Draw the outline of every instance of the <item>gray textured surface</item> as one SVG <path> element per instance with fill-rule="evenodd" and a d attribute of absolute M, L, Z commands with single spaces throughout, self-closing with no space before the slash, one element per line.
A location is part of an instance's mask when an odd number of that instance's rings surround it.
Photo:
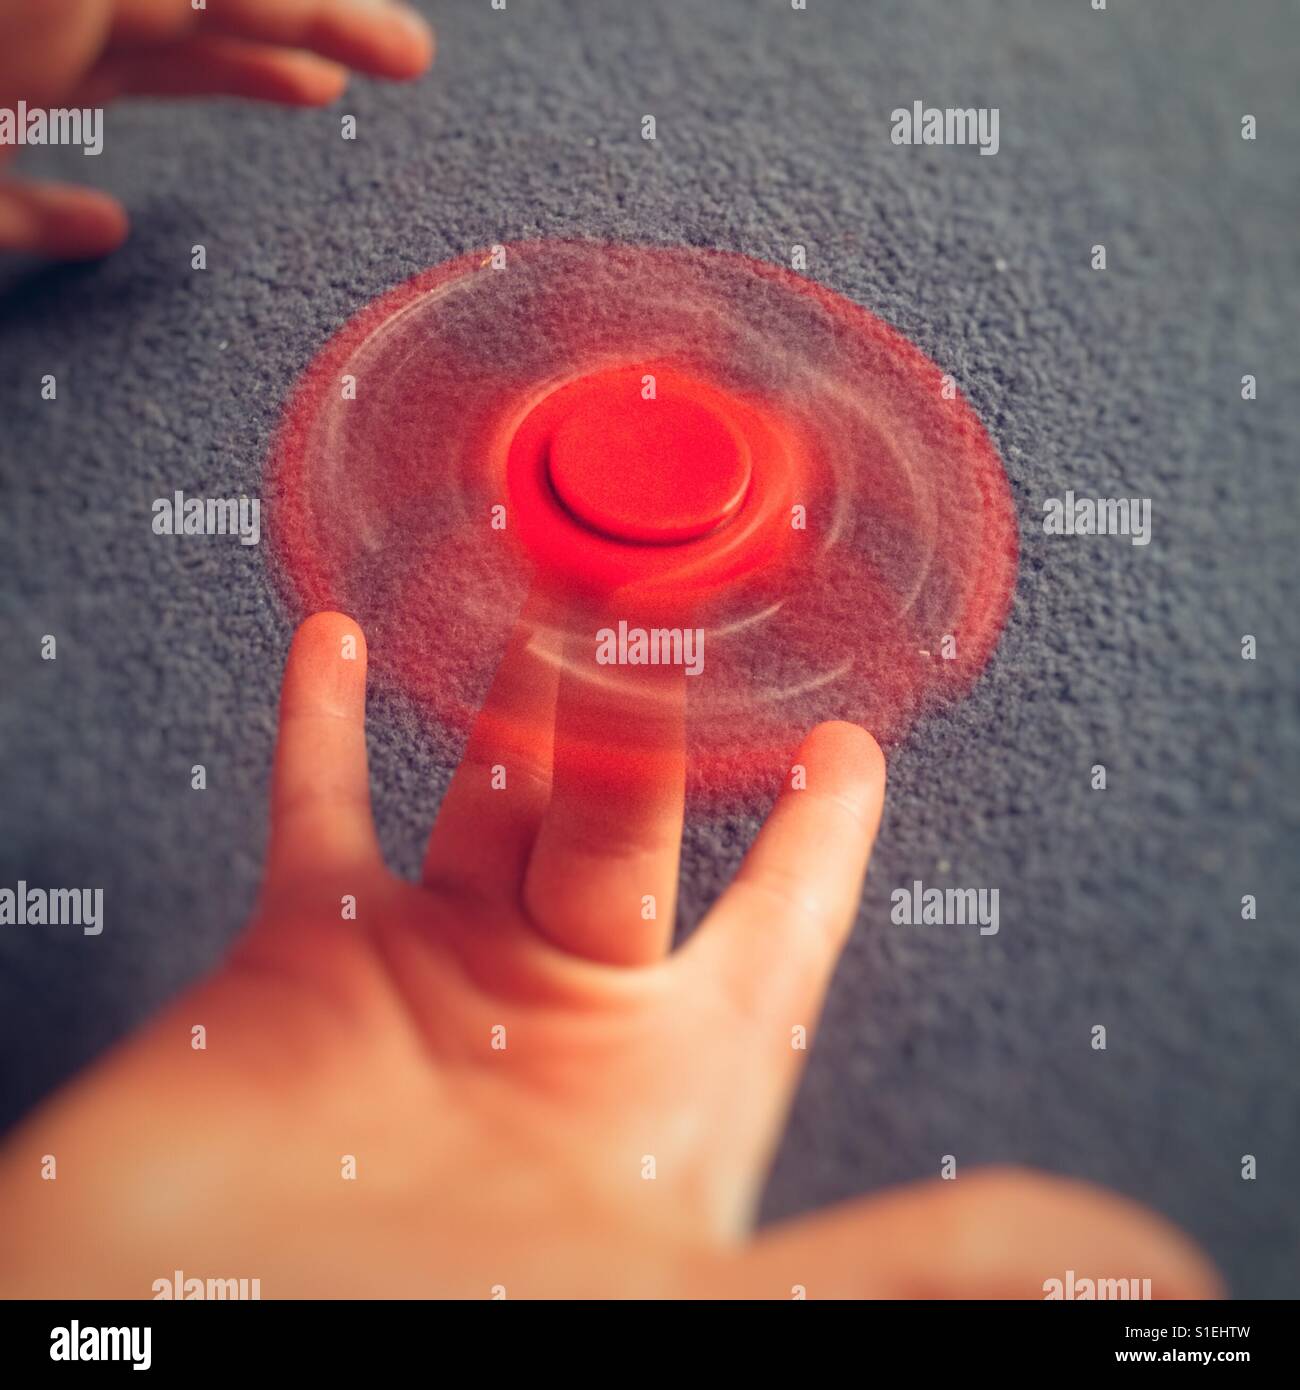
<path fill-rule="evenodd" d="M 1298 1295 L 1297 898 L 1296 489 L 1297 9 L 1284 3 L 1013 3 L 706 2 L 512 3 L 506 16 L 468 1 L 432 6 L 442 46 L 435 76 L 408 90 L 358 82 L 342 103 L 361 123 L 357 145 L 338 139 L 338 112 L 284 114 L 220 104 L 112 110 L 103 158 L 56 160 L 119 191 L 135 219 L 129 246 L 99 267 L 5 276 L 0 304 L 0 537 L 4 558 L 0 882 L 103 885 L 109 926 L 95 941 L 29 928 L 0 930 L 1 1121 L 6 1122 L 219 956 L 249 908 L 259 867 L 276 686 L 288 634 L 257 551 L 222 542 L 168 543 L 149 532 L 149 502 L 177 487 L 217 495 L 257 490 L 263 451 L 286 388 L 320 342 L 357 306 L 413 271 L 473 246 L 534 235 L 579 234 L 721 246 L 776 260 L 805 242 L 813 275 L 891 320 L 958 378 L 1000 445 L 1016 493 L 1025 544 L 1017 603 L 996 662 L 967 704 L 923 726 L 893 758 L 891 801 L 863 908 L 767 1198 L 773 1217 L 937 1170 L 941 1158 L 1023 1161 L 1097 1180 L 1152 1203 L 1202 1239 L 1241 1295 Z M 450 745 L 384 697 L 371 704 L 372 781 L 391 862 L 412 871 L 452 763 Z M 1154 543 L 1045 539 L 1038 528 L 1042 498 L 1069 488 L 1154 498 Z M 888 111 L 914 101 L 1001 108 L 1001 153 L 891 146 Z M 1000 888 L 1001 933 L 889 925 L 889 891 L 912 880 Z M 692 922 L 732 870 L 753 826 L 742 817 L 689 828 L 683 915 Z M 207 794 L 188 790 L 191 763 L 209 766 Z M 1261 400 L 1238 399 L 1244 371 L 1259 375 Z M 189 271 L 193 242 L 208 244 L 209 272 Z M 45 371 L 59 376 L 57 404 L 37 399 Z M 1091 243 L 1107 244 L 1110 270 L 1089 271 Z M 1244 111 L 1260 118 L 1257 144 L 1237 136 Z M 658 114 L 658 144 L 638 138 L 643 113 Z M 45 632 L 59 635 L 57 663 L 37 659 Z M 1092 763 L 1108 765 L 1110 789 L 1088 790 Z M 1258 895 L 1259 921 L 1240 921 L 1241 894 Z M 1259 1180 L 1240 1180 L 1241 1154 L 1258 1155 Z M 1245 632 L 1259 636 L 1258 662 L 1237 655 Z M 1108 1026 L 1108 1051 L 1089 1048 L 1092 1024 Z"/>

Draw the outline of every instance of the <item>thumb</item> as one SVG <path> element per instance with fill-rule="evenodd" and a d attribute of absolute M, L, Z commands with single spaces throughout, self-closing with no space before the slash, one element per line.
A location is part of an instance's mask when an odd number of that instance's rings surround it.
<path fill-rule="evenodd" d="M 1168 1222 L 1134 1203 L 1088 1184 L 1015 1168 L 990 1168 L 960 1179 L 923 1182 L 773 1229 L 707 1275 L 702 1297 L 862 1299 L 881 1298 L 1046 1299 L 1071 1270 L 1076 1288 L 1082 1279 L 1127 1281 L 1129 1296 L 1162 1299 L 1197 1299 L 1223 1296 L 1222 1283 L 1204 1255 Z"/>

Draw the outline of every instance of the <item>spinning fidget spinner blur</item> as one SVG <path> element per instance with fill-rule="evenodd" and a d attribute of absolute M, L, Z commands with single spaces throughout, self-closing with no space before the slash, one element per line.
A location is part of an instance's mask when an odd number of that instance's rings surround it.
<path fill-rule="evenodd" d="M 1018 556 L 1013 504 L 997 453 L 975 415 L 934 363 L 866 310 L 789 271 L 737 255 L 692 249 L 541 240 L 469 255 L 421 273 L 363 309 L 328 342 L 295 388 L 267 468 L 272 533 L 288 594 L 302 611 L 332 606 L 354 615 L 367 631 L 373 668 L 446 725 L 468 729 L 514 631 L 523 628 L 565 675 L 629 692 L 628 740 L 646 699 L 681 706 L 693 788 L 728 791 L 770 783 L 816 719 L 851 718 L 888 742 L 937 700 L 962 693 L 991 655 L 1010 604 Z M 635 668 L 667 667 L 638 681 Z"/>

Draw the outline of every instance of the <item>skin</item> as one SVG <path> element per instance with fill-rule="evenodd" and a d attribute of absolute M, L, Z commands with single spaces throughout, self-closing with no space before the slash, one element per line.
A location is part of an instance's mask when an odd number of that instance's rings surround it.
<path fill-rule="evenodd" d="M 15 110 L 20 99 L 32 107 L 100 107 L 120 97 L 189 97 L 232 96 L 307 107 L 329 104 L 345 91 L 349 69 L 394 80 L 414 79 L 428 68 L 434 52 L 433 34 L 417 12 L 385 0 L 208 0 L 206 10 L 195 11 L 190 0 L 5 0 L 0 6 L 0 106 Z M 0 145 L 0 250 L 31 252 L 66 259 L 93 259 L 114 250 L 127 235 L 127 215 L 114 197 L 73 185 L 21 179 L 8 168 L 19 147 Z"/>
<path fill-rule="evenodd" d="M 815 728 L 798 754 L 808 785 L 783 793 L 734 882 L 684 949 L 669 956 L 682 821 L 681 729 L 671 714 L 630 750 L 624 708 L 555 673 L 524 627 L 508 654 L 438 817 L 420 886 L 394 878 L 383 866 L 370 816 L 364 733 L 365 643 L 355 623 L 330 613 L 312 616 L 296 634 L 285 676 L 266 877 L 258 913 L 225 965 L 30 1115 L 0 1151 L 0 1296 L 145 1297 L 177 1268 L 195 1277 L 260 1278 L 264 1296 L 591 1297 L 1030 1297 L 1061 1275 L 1151 1278 L 1156 1297 L 1214 1296 L 1220 1286 L 1203 1256 L 1157 1216 L 1085 1185 L 1008 1168 L 919 1183 L 754 1235 L 754 1207 L 807 1052 L 791 1046 L 796 1027 L 811 1033 L 857 903 L 884 796 L 885 762 L 869 734 L 843 723 Z M 417 15 L 380 0 L 211 0 L 203 13 L 184 0 L 18 0 L 0 6 L 0 106 L 100 105 L 121 96 L 233 95 L 312 107 L 337 98 L 351 69 L 396 80 L 418 76 L 432 60 L 433 36 Z M 106 254 L 127 234 L 124 210 L 106 194 L 9 176 L 0 181 L 0 248 L 82 259 Z M 496 766 L 509 768 L 508 788 L 492 789 Z"/>
<path fill-rule="evenodd" d="M 574 728 L 574 706 L 522 631 L 505 660 L 438 816 L 420 886 L 384 869 L 370 815 L 364 729 L 365 643 L 349 618 L 325 612 L 307 619 L 293 641 L 283 686 L 266 879 L 258 913 L 225 966 L 30 1116 L 0 1152 L 0 1295 L 151 1297 L 153 1280 L 173 1275 L 261 1278 L 263 1296 L 586 1297 L 1043 1297 L 1043 1280 L 1060 1276 L 1150 1277 L 1157 1298 L 1215 1295 L 1216 1275 L 1184 1238 L 1153 1214 L 1083 1184 L 1005 1168 L 918 1183 L 754 1234 L 754 1207 L 807 1053 L 790 1045 L 796 1024 L 811 1032 L 855 910 L 884 799 L 885 761 L 868 733 L 841 722 L 816 727 L 799 750 L 808 786 L 783 791 L 737 876 L 684 948 L 667 954 L 681 824 L 678 789 L 641 797 L 620 818 L 612 778 L 584 790 L 610 799 L 599 817 L 574 813 L 584 785 L 537 730 Z M 634 912 L 650 881 L 666 894 L 654 923 Z M 508 788 L 491 790 L 491 768 L 505 765 Z M 46 1154 L 57 1158 L 57 1180 L 41 1178 Z M 606 906 L 602 938 L 589 884 Z M 356 920 L 342 918 L 344 895 L 356 897 Z M 206 1050 L 190 1045 L 197 1024 L 207 1029 Z M 344 1155 L 355 1157 L 356 1180 L 343 1177 Z"/>

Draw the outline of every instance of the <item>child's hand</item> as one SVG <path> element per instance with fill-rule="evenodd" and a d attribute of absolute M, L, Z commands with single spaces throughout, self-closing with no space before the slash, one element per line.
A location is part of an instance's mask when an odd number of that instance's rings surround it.
<path fill-rule="evenodd" d="M 298 630 L 285 673 L 267 881 L 261 910 L 228 966 L 23 1123 L 0 1158 L 1 1293 L 28 1295 L 149 1297 L 158 1278 L 260 1278 L 263 1296 L 797 1296 L 1043 1296 L 1043 1282 L 1073 1268 L 1080 1277 L 1150 1277 L 1156 1297 L 1215 1293 L 1213 1272 L 1174 1230 L 1131 1204 L 1082 1185 L 1013 1170 L 961 1173 L 751 1235 L 754 1206 L 804 1058 L 795 1030 L 811 1030 L 854 911 L 881 811 L 886 767 L 872 738 L 849 724 L 821 725 L 802 747 L 807 790 L 786 790 L 733 884 L 683 949 L 665 957 L 681 828 L 678 790 L 588 815 L 550 768 L 551 753 L 510 739 L 555 697 L 521 641 L 510 652 L 442 808 L 420 888 L 396 879 L 382 866 L 369 811 L 364 729 L 365 648 L 353 622 L 321 613 Z M 639 920 L 644 894 L 659 895 L 657 921 Z M 492 765 L 508 767 L 507 789 L 492 790 Z"/>
<path fill-rule="evenodd" d="M 235 96 L 308 106 L 327 104 L 343 92 L 349 68 L 386 78 L 410 79 L 427 70 L 433 54 L 433 35 L 417 12 L 388 0 L 210 0 L 198 11 L 189 0 L 0 0 L 0 107 L 15 111 L 21 99 L 29 108 L 99 107 L 120 96 Z M 114 249 L 126 234 L 126 215 L 115 199 L 90 189 L 9 178 L 0 182 L 0 250 L 25 251 L 70 258 L 96 257 Z M 17 151 L 15 146 L 0 146 L 0 165 Z"/>

